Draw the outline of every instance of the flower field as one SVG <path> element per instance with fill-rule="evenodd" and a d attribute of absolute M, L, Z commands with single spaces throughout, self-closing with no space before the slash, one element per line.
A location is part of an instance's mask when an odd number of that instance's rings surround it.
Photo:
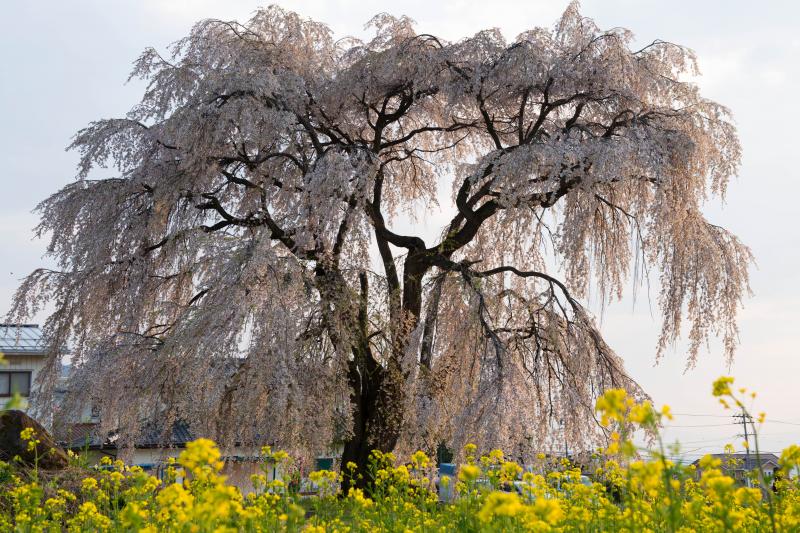
<path fill-rule="evenodd" d="M 204 438 L 190 443 L 161 480 L 137 468 L 108 460 L 93 468 L 74 466 L 59 479 L 35 467 L 27 469 L 12 464 L 0 463 L 0 531 L 307 531 L 400 531 L 788 531 L 800 531 L 800 446 L 790 446 L 780 455 L 780 477 L 755 472 L 748 488 L 725 474 L 721 460 L 706 456 L 698 468 L 671 462 L 658 436 L 658 426 L 671 416 L 667 406 L 657 410 L 648 402 L 636 403 L 620 390 L 608 391 L 596 404 L 599 417 L 610 433 L 609 446 L 593 456 L 593 471 L 541 455 L 527 468 L 506 459 L 499 449 L 480 454 L 474 445 L 466 445 L 456 477 L 436 479 L 434 462 L 422 451 L 401 462 L 391 453 L 373 452 L 367 480 L 358 479 L 353 465 L 345 465 L 342 472 L 318 471 L 309 475 L 318 490 L 316 496 L 301 496 L 293 485 L 280 479 L 268 481 L 267 468 L 252 479 L 256 490 L 246 495 L 224 481 L 220 451 L 213 442 Z M 722 378 L 714 384 L 713 392 L 725 406 L 744 409 L 745 390 L 733 391 L 731 378 Z M 635 430 L 651 432 L 654 444 L 648 459 L 642 461 L 632 439 Z M 292 460 L 285 452 L 263 449 L 264 465 L 280 463 L 290 472 Z M 350 488 L 346 495 L 340 492 L 341 481 L 368 481 L 365 489 Z M 451 497 L 442 502 L 436 490 L 436 481 Z M 32 432 L 22 432 L 32 450 L 37 443 Z"/>

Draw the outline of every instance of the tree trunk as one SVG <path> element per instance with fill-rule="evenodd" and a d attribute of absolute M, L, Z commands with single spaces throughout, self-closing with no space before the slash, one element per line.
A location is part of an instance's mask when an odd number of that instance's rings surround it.
<path fill-rule="evenodd" d="M 342 455 L 342 470 L 344 475 L 343 490 L 346 494 L 351 486 L 361 488 L 367 487 L 372 481 L 369 470 L 369 457 L 373 450 L 388 452 L 392 451 L 398 441 L 404 414 L 404 394 L 402 374 L 398 364 L 391 364 L 386 369 L 377 365 L 368 374 L 362 375 L 360 368 L 353 364 L 350 370 L 351 398 L 353 423 L 351 438 L 345 443 Z M 354 472 L 346 466 L 351 462 L 356 464 Z"/>
<path fill-rule="evenodd" d="M 371 450 L 367 438 L 370 419 L 376 403 L 377 391 L 381 381 L 382 370 L 377 364 L 371 371 L 367 370 L 366 365 L 359 366 L 358 361 L 364 362 L 364 353 L 354 349 L 354 360 L 350 363 L 349 374 L 349 382 L 351 389 L 350 397 L 352 413 L 352 434 L 349 440 L 345 443 L 342 455 L 343 491 L 348 492 L 350 485 L 363 488 L 367 481 L 367 469 L 369 454 Z M 348 463 L 353 463 L 358 467 L 354 470 L 347 467 Z"/>
<path fill-rule="evenodd" d="M 345 444 L 342 456 L 342 467 L 344 475 L 343 490 L 346 494 L 351 486 L 363 488 L 370 484 L 369 459 L 372 450 L 391 452 L 398 441 L 405 414 L 405 377 L 402 370 L 401 362 L 412 331 L 419 317 L 422 298 L 421 280 L 425 272 L 425 267 L 420 265 L 415 257 L 414 261 L 406 261 L 405 283 L 402 314 L 414 319 L 400 322 L 393 335 L 392 353 L 385 366 L 380 365 L 373 356 L 369 341 L 367 313 L 368 309 L 368 286 L 366 272 L 360 275 L 360 297 L 357 326 L 354 338 L 358 339 L 352 351 L 353 357 L 348 370 L 348 377 L 351 390 L 351 402 L 353 422 L 352 436 Z M 347 468 L 349 462 L 356 464 L 355 472 Z"/>

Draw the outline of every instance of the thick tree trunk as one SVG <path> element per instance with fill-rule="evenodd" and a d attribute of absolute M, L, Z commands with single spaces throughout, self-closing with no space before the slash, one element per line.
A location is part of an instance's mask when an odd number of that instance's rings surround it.
<path fill-rule="evenodd" d="M 384 366 L 380 365 L 372 354 L 369 339 L 367 314 L 368 310 L 368 286 L 366 273 L 360 274 L 360 299 L 357 326 L 354 338 L 358 340 L 352 350 L 353 357 L 349 367 L 348 377 L 351 390 L 351 402 L 353 421 L 352 436 L 345 444 L 342 457 L 342 465 L 345 478 L 343 489 L 346 493 L 351 485 L 362 488 L 370 484 L 369 459 L 372 450 L 388 452 L 393 450 L 398 441 L 405 414 L 406 391 L 401 362 L 412 331 L 419 318 L 422 299 L 422 282 L 426 269 L 416 255 L 405 262 L 403 301 L 401 315 L 407 320 L 397 320 L 392 335 L 392 352 Z M 355 463 L 354 480 L 347 476 L 351 473 L 347 466 L 349 462 Z"/>
<path fill-rule="evenodd" d="M 368 378 L 363 379 L 354 363 L 350 369 L 351 403 L 353 424 L 351 438 L 345 443 L 342 455 L 342 472 L 344 476 L 343 489 L 346 494 L 350 486 L 364 487 L 368 481 L 367 468 L 369 456 L 371 449 L 370 444 L 367 439 L 369 422 L 375 407 L 377 394 L 375 386 L 379 384 Z M 346 466 L 350 463 L 355 463 L 357 467 L 354 471 Z M 375 375 L 376 381 L 380 382 L 380 377 Z"/>
<path fill-rule="evenodd" d="M 373 450 L 388 452 L 393 450 L 399 438 L 404 415 L 405 394 L 403 377 L 398 364 L 384 368 L 376 365 L 369 374 L 364 375 L 360 373 L 361 369 L 352 364 L 350 372 L 352 414 L 353 418 L 352 436 L 344 445 L 342 457 L 342 468 L 345 475 L 343 489 L 345 493 L 351 486 L 363 488 L 372 482 L 369 471 L 369 457 Z M 352 472 L 346 467 L 351 462 L 356 464 L 356 470 Z M 348 476 L 353 473 L 353 480 Z"/>

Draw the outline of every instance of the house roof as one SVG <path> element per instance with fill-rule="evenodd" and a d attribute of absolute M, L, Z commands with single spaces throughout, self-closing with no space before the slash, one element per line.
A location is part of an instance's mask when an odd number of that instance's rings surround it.
<path fill-rule="evenodd" d="M 93 449 L 117 447 L 118 435 L 114 433 L 104 435 L 100 434 L 100 425 L 96 423 L 77 423 L 69 426 L 62 434 L 57 436 L 57 440 L 67 449 L 79 449 L 88 448 Z M 161 428 L 151 425 L 143 429 L 142 434 L 134 442 L 134 448 L 184 447 L 186 443 L 195 439 L 187 424 L 181 421 L 176 421 L 173 425 L 170 434 L 165 437 Z"/>
<path fill-rule="evenodd" d="M 97 447 L 101 444 L 103 439 L 100 438 L 98 432 L 98 424 L 94 423 L 79 423 L 70 425 L 62 434 L 56 434 L 56 440 L 66 448 L 71 449 L 83 448 L 87 446 L 92 447 Z"/>
<path fill-rule="evenodd" d="M 183 446 L 187 443 L 193 441 L 196 437 L 191 431 L 186 423 L 182 421 L 177 421 L 173 423 L 170 435 L 169 434 L 167 444 L 171 446 Z M 147 448 L 159 447 L 165 444 L 165 440 L 161 428 L 151 426 L 146 429 L 141 437 L 136 442 L 136 447 Z"/>
<path fill-rule="evenodd" d="M 779 459 L 775 454 L 769 453 L 762 453 L 757 455 L 754 453 L 721 453 L 719 454 L 711 454 L 712 457 L 722 460 L 722 469 L 730 469 L 726 464 L 732 461 L 736 461 L 734 470 L 744 470 L 749 471 L 758 469 L 759 465 L 764 466 L 770 464 L 779 465 Z M 698 459 L 691 464 L 698 465 L 700 460 Z"/>
<path fill-rule="evenodd" d="M 45 347 L 42 330 L 37 324 L 0 324 L 0 352 L 7 354 L 45 354 Z"/>

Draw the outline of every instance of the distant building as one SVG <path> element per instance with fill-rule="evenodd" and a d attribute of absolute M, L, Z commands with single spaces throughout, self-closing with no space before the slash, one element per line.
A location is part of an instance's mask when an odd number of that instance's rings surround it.
<path fill-rule="evenodd" d="M 741 485 L 751 486 L 750 480 L 758 477 L 759 465 L 765 476 L 771 479 L 779 468 L 779 459 L 775 454 L 769 453 L 762 453 L 757 455 L 754 453 L 723 453 L 721 454 L 710 454 L 715 458 L 720 460 L 722 472 L 733 478 Z M 692 463 L 697 469 L 697 474 L 698 478 L 702 474 L 702 470 L 699 465 L 700 458 Z"/>
<path fill-rule="evenodd" d="M 167 459 L 176 458 L 187 444 L 197 438 L 184 422 L 173 423 L 172 430 L 165 436 L 160 429 L 153 426 L 146 428 L 143 433 L 133 444 L 133 449 L 121 449 L 118 445 L 118 435 L 114 433 L 104 435 L 100 434 L 100 424 L 96 422 L 82 422 L 69 425 L 55 436 L 61 446 L 80 454 L 85 454 L 89 464 L 97 464 L 102 456 L 107 456 L 112 459 L 121 458 L 128 464 L 139 466 L 152 475 L 162 479 L 168 465 Z M 258 447 L 236 447 L 227 455 L 223 449 L 223 460 L 225 465 L 222 472 L 230 483 L 237 486 L 245 493 L 253 490 L 251 478 L 253 474 L 265 472 L 269 481 L 275 478 L 281 473 L 276 465 L 270 465 L 264 470 Z"/>
<path fill-rule="evenodd" d="M 17 393 L 23 398 L 24 402 L 20 409 L 27 410 L 28 402 L 35 394 L 35 381 L 39 372 L 44 366 L 46 359 L 46 351 L 42 338 L 41 328 L 35 324 L 0 324 L 0 352 L 5 362 L 0 367 L 0 402 L 4 403 Z"/>

